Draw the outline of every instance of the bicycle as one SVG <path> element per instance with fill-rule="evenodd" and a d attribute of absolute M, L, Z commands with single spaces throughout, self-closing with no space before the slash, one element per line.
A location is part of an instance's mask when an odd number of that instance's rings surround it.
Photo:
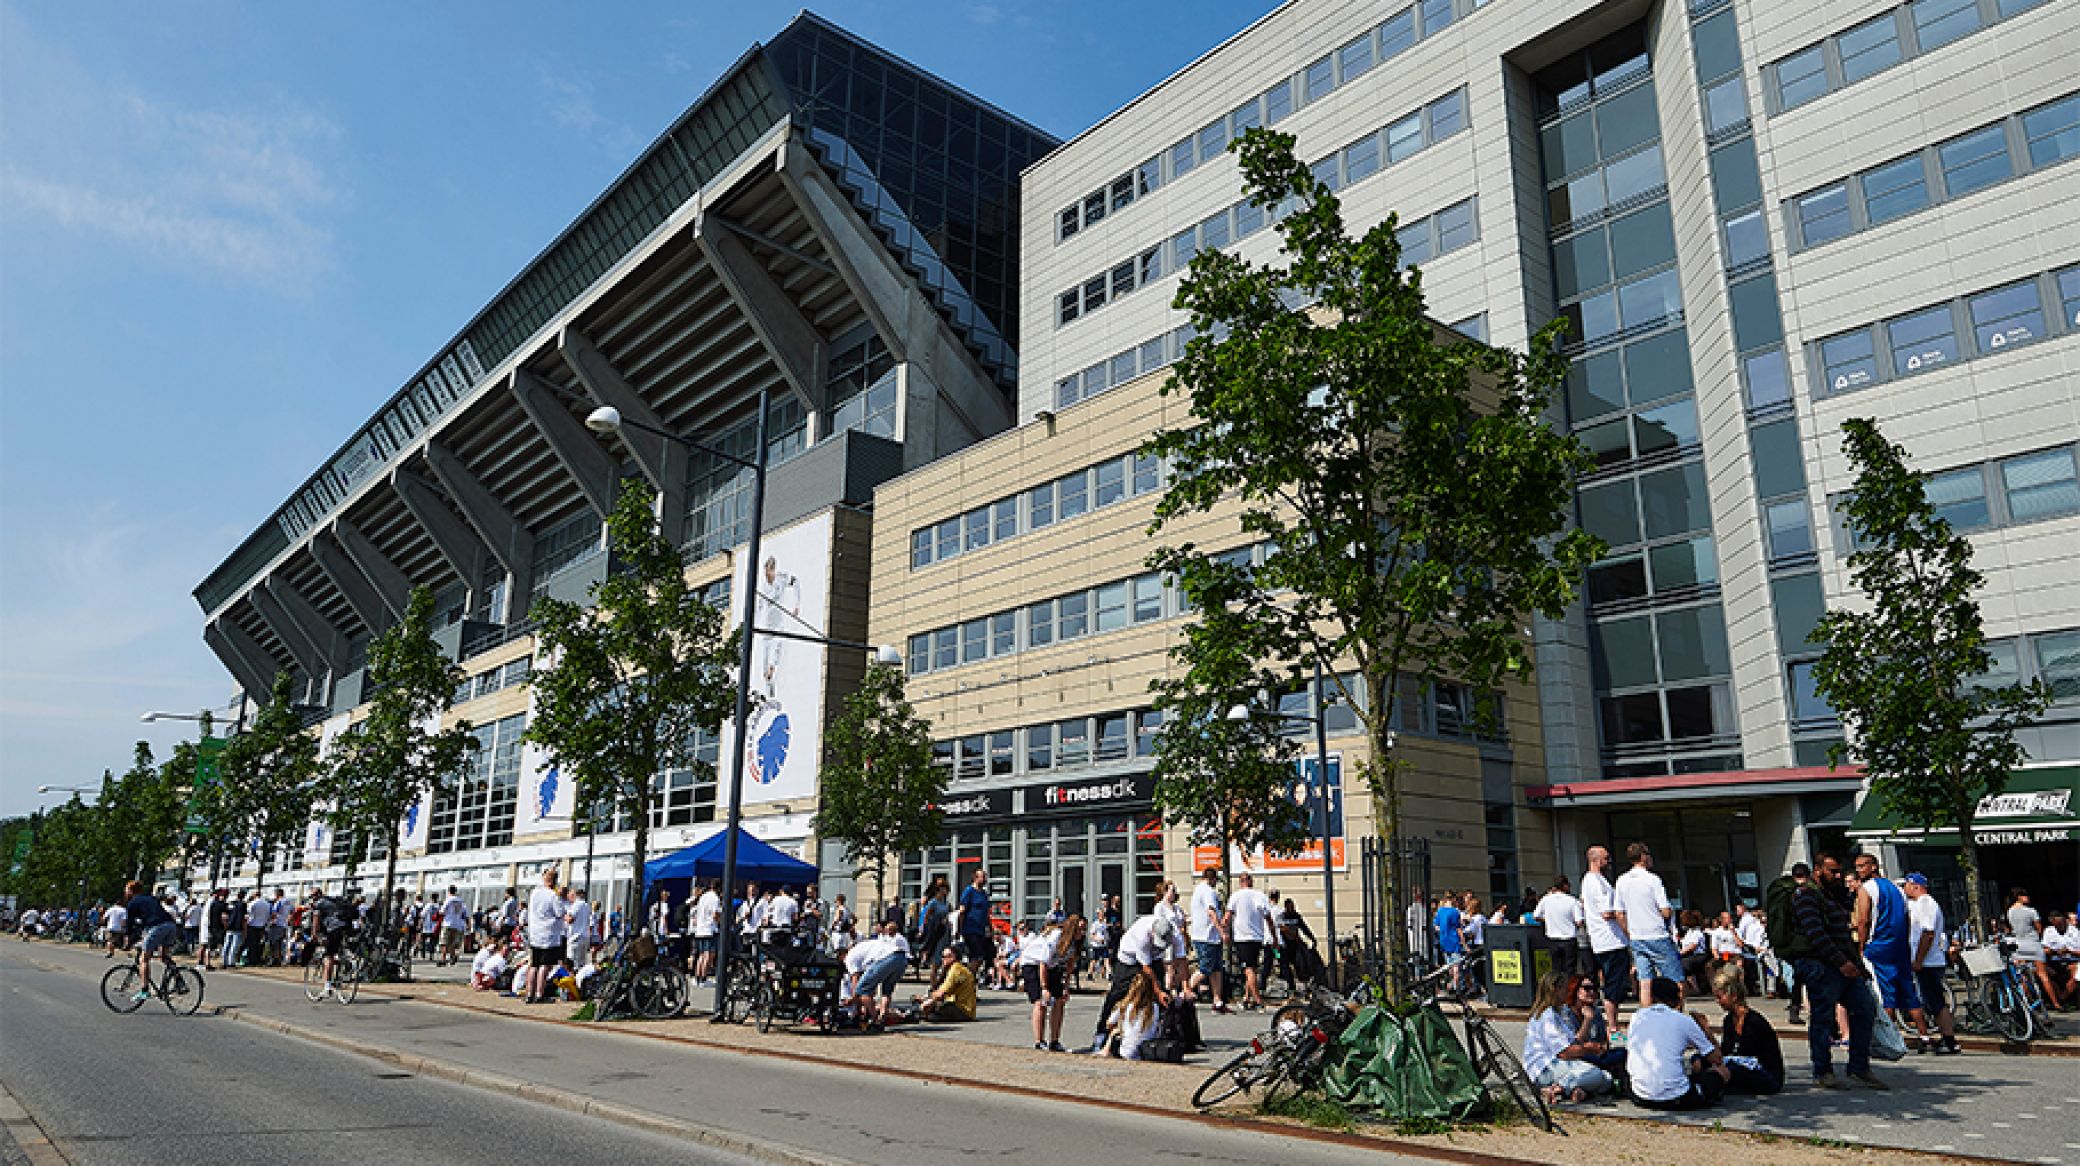
<path fill-rule="evenodd" d="M 1974 1031 L 1996 1035 L 2019 1044 L 2030 1041 L 2037 1031 L 2039 1020 L 2031 1006 L 2027 981 L 2017 974 L 2009 958 L 2013 943 L 2003 940 L 1995 946 L 1968 948 L 1961 953 L 1961 962 L 1967 987 L 1959 1015 L 1966 1027 Z"/>
<path fill-rule="evenodd" d="M 1480 955 L 1454 965 L 1449 964 L 1412 981 L 1410 991 L 1420 1007 L 1438 1009 L 1440 1002 L 1448 1000 L 1458 1005 L 1465 1034 L 1462 1042 L 1481 1084 L 1492 1095 L 1496 1090 L 1488 1084 L 1491 1079 L 1497 1082 L 1528 1121 L 1549 1133 L 1558 1131 L 1543 1096 L 1501 1034 L 1490 1021 L 1471 1006 L 1468 986 L 1479 981 L 1486 956 Z M 1451 975 L 1454 968 L 1460 969 L 1456 978 Z"/>
<path fill-rule="evenodd" d="M 647 931 L 634 937 L 621 939 L 600 976 L 601 983 L 596 991 L 593 1018 L 599 1022 L 625 1013 L 652 1020 L 668 1019 L 680 1015 L 688 1005 L 689 991 L 685 975 L 676 967 L 659 960 L 655 943 Z"/>
<path fill-rule="evenodd" d="M 365 977 L 365 966 L 354 943 L 344 945 L 339 955 L 334 958 L 334 976 L 328 981 L 323 974 L 323 967 L 326 957 L 321 949 L 304 967 L 303 984 L 306 997 L 313 1003 L 321 1002 L 329 995 L 342 1005 L 352 1004 L 357 997 L 360 985 Z"/>
<path fill-rule="evenodd" d="M 192 1015 L 200 1008 L 204 997 L 204 978 L 199 970 L 170 963 L 145 995 L 139 995 L 138 987 L 145 973 L 143 965 L 146 958 L 140 951 L 132 962 L 110 968 L 101 981 L 100 991 L 103 1003 L 112 1011 L 122 1015 L 134 1012 L 151 996 L 158 996 L 175 1015 Z"/>
<path fill-rule="evenodd" d="M 1262 1089 L 1265 1104 L 1319 1085 L 1328 1047 L 1348 1024 L 1356 1009 L 1351 1000 L 1311 985 L 1304 999 L 1287 1004 L 1274 1012 L 1271 1027 L 1225 1064 L 1214 1070 L 1193 1094 L 1192 1104 L 1200 1110 L 1209 1109 L 1238 1094 Z"/>

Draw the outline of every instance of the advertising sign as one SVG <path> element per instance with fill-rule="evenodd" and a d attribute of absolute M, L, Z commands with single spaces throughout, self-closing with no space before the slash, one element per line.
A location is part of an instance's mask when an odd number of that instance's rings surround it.
<path fill-rule="evenodd" d="M 725 781 L 734 748 L 745 748 L 745 802 L 756 803 L 813 798 L 820 757 L 826 647 L 771 635 L 753 636 L 752 707 L 747 739 L 741 746 L 735 739 L 734 724 L 724 726 L 720 756 Z M 814 636 L 828 635 L 832 519 L 828 511 L 764 539 L 758 564 L 739 554 L 732 595 L 744 596 L 755 572 L 757 595 L 754 628 Z"/>
<path fill-rule="evenodd" d="M 1228 869 L 1236 871 L 1318 873 L 1324 868 L 1314 800 L 1322 788 L 1316 777 L 1318 757 L 1311 755 L 1298 759 L 1293 783 L 1288 788 L 1288 796 L 1299 810 L 1312 837 L 1297 849 L 1268 855 L 1261 845 L 1246 855 L 1237 847 L 1231 855 Z M 1347 869 L 1346 839 L 1340 753 L 1328 754 L 1327 796 L 1331 867 L 1339 872 Z M 1218 846 L 1202 845 L 1194 847 L 1192 863 L 1196 871 L 1218 864 Z"/>

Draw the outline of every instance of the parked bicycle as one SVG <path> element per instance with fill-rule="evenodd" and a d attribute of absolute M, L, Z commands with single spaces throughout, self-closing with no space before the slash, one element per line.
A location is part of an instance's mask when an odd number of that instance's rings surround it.
<path fill-rule="evenodd" d="M 148 994 L 139 991 L 145 975 L 143 964 L 145 957 L 140 951 L 130 963 L 110 968 L 102 979 L 100 991 L 103 1002 L 111 1011 L 121 1014 L 135 1012 L 149 997 L 156 996 L 176 1015 L 193 1015 L 201 1006 L 205 991 L 203 974 L 195 968 L 172 965 L 163 967 L 159 976 L 150 984 Z"/>
<path fill-rule="evenodd" d="M 1303 997 L 1281 1007 L 1273 1015 L 1271 1026 L 1244 1049 L 1211 1073 L 1193 1094 L 1192 1104 L 1203 1111 L 1241 1093 L 1261 1092 L 1265 1104 L 1319 1086 L 1328 1048 L 1347 1025 L 1359 1006 L 1355 1000 L 1314 986 Z"/>
<path fill-rule="evenodd" d="M 594 1019 L 602 1021 L 625 1014 L 653 1020 L 668 1019 L 682 1014 L 691 996 L 685 974 L 670 962 L 660 959 L 657 945 L 647 930 L 633 937 L 620 940 L 598 977 L 594 995 Z"/>
<path fill-rule="evenodd" d="M 2021 1043 L 2050 1034 L 2049 1010 L 2032 978 L 2019 973 L 2012 963 L 2013 941 L 2003 940 L 1996 945 L 1968 948 L 1961 953 L 1961 988 L 1953 992 L 1961 1024 L 1969 1030 Z"/>
<path fill-rule="evenodd" d="M 1482 1085 L 1492 1097 L 1498 1085 L 1529 1122 L 1548 1132 L 1558 1131 L 1541 1093 L 1500 1031 L 1471 1005 L 1472 987 L 1481 982 L 1487 957 L 1483 955 L 1440 968 L 1411 982 L 1411 994 L 1421 1007 L 1437 1009 L 1446 1000 L 1457 1005 L 1464 1030 L 1463 1046 Z M 1456 977 L 1451 974 L 1455 967 L 1460 972 Z"/>

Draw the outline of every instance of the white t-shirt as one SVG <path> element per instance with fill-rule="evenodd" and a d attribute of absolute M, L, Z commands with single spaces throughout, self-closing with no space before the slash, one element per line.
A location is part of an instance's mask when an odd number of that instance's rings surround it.
<path fill-rule="evenodd" d="M 1909 959 L 1918 950 L 1923 937 L 1933 932 L 1934 938 L 1927 956 L 1919 963 L 1921 967 L 1942 968 L 1947 966 L 1947 941 L 1944 913 L 1933 895 L 1924 894 L 1908 902 L 1908 943 Z"/>
<path fill-rule="evenodd" d="M 1605 914 L 1615 909 L 1614 889 L 1608 879 L 1599 872 L 1589 872 L 1583 878 L 1583 895 L 1584 923 L 1590 939 L 1592 951 L 1598 953 L 1620 949 L 1627 945 L 1628 937 L 1624 928 L 1615 918 L 1606 918 Z"/>
<path fill-rule="evenodd" d="M 2069 922 L 2064 928 L 2047 927 L 2043 934 L 2043 945 L 2048 955 L 2059 956 L 2071 956 L 2080 952 L 2080 929 Z"/>
<path fill-rule="evenodd" d="M 487 946 L 479 951 L 472 960 L 472 975 L 487 975 L 496 976 L 503 968 L 504 960 L 502 955 L 494 948 Z"/>
<path fill-rule="evenodd" d="M 1627 1035 L 1627 1069 L 1634 1095 L 1643 1100 L 1666 1101 L 1680 1096 L 1690 1088 L 1684 1060 L 1691 1050 L 1707 1054 L 1717 1047 L 1691 1016 L 1656 1003 L 1634 1014 Z"/>
<path fill-rule="evenodd" d="M 1253 887 L 1246 887 L 1236 891 L 1232 898 L 1230 907 L 1234 918 L 1234 940 L 1238 942 L 1269 942 L 1273 935 L 1273 912 L 1267 896 Z"/>
<path fill-rule="evenodd" d="M 119 936 L 125 933 L 128 915 L 127 909 L 121 906 L 112 906 L 107 909 L 104 918 L 104 925 L 109 935 Z"/>
<path fill-rule="evenodd" d="M 443 905 L 442 912 L 443 926 L 448 929 L 467 931 L 469 927 L 469 912 L 467 906 L 459 895 L 450 895 Z"/>
<path fill-rule="evenodd" d="M 1030 934 L 1018 941 L 1016 962 L 1018 966 L 1035 965 L 1045 966 L 1053 962 L 1055 943 L 1054 936 L 1044 931 Z"/>
<path fill-rule="evenodd" d="M 591 939 L 594 913 L 589 900 L 580 899 L 569 904 L 567 908 L 569 933 L 581 942 L 589 943 Z"/>
<path fill-rule="evenodd" d="M 1158 916 L 1152 914 L 1136 920 L 1123 934 L 1119 944 L 1117 956 L 1119 962 L 1137 966 L 1149 966 L 1167 958 L 1169 953 L 1158 950 L 1153 930 Z"/>
<path fill-rule="evenodd" d="M 272 900 L 270 927 L 288 928 L 294 905 L 291 900 L 284 896 Z"/>
<path fill-rule="evenodd" d="M 185 922 L 186 926 L 200 928 L 204 921 L 206 912 L 203 900 L 195 900 L 186 911 Z"/>
<path fill-rule="evenodd" d="M 1128 1009 L 1122 1008 L 1116 1010 L 1120 1036 L 1120 1056 L 1127 1060 L 1138 1060 L 1140 1049 L 1145 1042 L 1153 1037 L 1159 1029 L 1161 1008 L 1152 1006 L 1147 1012 L 1144 1023 L 1138 1023 Z"/>
<path fill-rule="evenodd" d="M 1203 881 L 1194 889 L 1191 901 L 1189 920 L 1189 938 L 1196 943 L 1209 943 L 1218 940 L 1218 933 L 1214 925 L 1221 913 L 1221 900 L 1218 890 L 1211 884 Z"/>
<path fill-rule="evenodd" d="M 272 907 L 268 901 L 256 896 L 247 904 L 246 919 L 248 927 L 265 928 L 273 917 Z"/>
<path fill-rule="evenodd" d="M 1716 957 L 1738 957 L 1742 949 L 1741 940 L 1731 927 L 1722 928 L 1714 927 L 1707 932 L 1712 954 Z"/>
<path fill-rule="evenodd" d="M 718 893 L 711 889 L 704 892 L 694 906 L 693 933 L 696 937 L 715 937 L 719 930 L 719 920 L 722 908 Z"/>
<path fill-rule="evenodd" d="M 1158 902 L 1155 907 L 1154 916 L 1169 919 L 1173 926 L 1172 950 L 1168 955 L 1174 957 L 1183 957 L 1189 954 L 1188 922 L 1186 918 L 1184 909 L 1172 902 Z"/>
<path fill-rule="evenodd" d="M 1666 938 L 1671 934 L 1669 920 L 1661 914 L 1671 907 L 1662 880 L 1647 868 L 1636 866 L 1617 879 L 1614 890 L 1614 909 L 1625 917 L 1625 929 L 1632 940 L 1637 941 Z"/>
<path fill-rule="evenodd" d="M 1529 1022 L 1522 1048 L 1522 1062 L 1526 1073 L 1535 1080 L 1574 1041 L 1577 1025 L 1572 1016 L 1558 1007 L 1545 1010 Z"/>
<path fill-rule="evenodd" d="M 862 974 L 876 963 L 896 953 L 910 954 L 910 949 L 906 938 L 899 934 L 894 936 L 877 936 L 853 945 L 848 951 L 845 960 L 847 971 L 855 975 Z"/>
<path fill-rule="evenodd" d="M 1544 924 L 1546 934 L 1550 939 L 1567 940 L 1576 938 L 1583 920 L 1582 905 L 1572 895 L 1562 891 L 1552 890 L 1542 897 L 1532 912 L 1532 917 Z"/>
<path fill-rule="evenodd" d="M 1485 917 L 1477 913 L 1464 913 L 1462 917 L 1462 928 L 1466 944 L 1471 947 L 1481 947 L 1484 943 Z"/>
<path fill-rule="evenodd" d="M 789 928 L 793 927 L 799 915 L 799 902 L 789 894 L 781 893 L 773 898 L 768 904 L 764 924 L 776 928 Z"/>
<path fill-rule="evenodd" d="M 1756 914 L 1750 912 L 1742 916 L 1736 927 L 1737 937 L 1746 948 L 1757 954 L 1769 948 L 1766 929 Z"/>
<path fill-rule="evenodd" d="M 527 911 L 527 938 L 530 947 L 547 948 L 561 944 L 565 933 L 566 908 L 560 894 L 550 887 L 538 885 L 531 891 Z"/>

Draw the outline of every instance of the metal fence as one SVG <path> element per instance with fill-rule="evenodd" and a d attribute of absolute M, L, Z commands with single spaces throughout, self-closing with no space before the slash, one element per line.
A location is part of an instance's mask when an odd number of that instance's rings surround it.
<path fill-rule="evenodd" d="M 1360 846 L 1363 895 L 1360 946 L 1366 972 L 1374 977 L 1419 975 L 1436 965 L 1438 958 L 1425 895 L 1431 879 L 1431 855 L 1427 838 L 1398 838 L 1391 841 L 1365 837 Z M 1389 969 L 1389 926 L 1402 926 L 1409 965 L 1401 969 Z M 1388 873 L 1394 874 L 1393 884 L 1398 890 L 1399 903 L 1388 900 Z"/>

